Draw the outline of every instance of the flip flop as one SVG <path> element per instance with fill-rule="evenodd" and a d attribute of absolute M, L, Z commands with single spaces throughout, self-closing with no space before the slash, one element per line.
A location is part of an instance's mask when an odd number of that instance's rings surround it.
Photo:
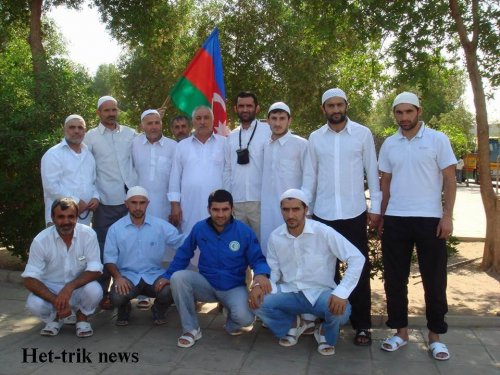
<path fill-rule="evenodd" d="M 321 324 L 314 332 L 314 336 L 318 344 L 317 350 L 319 354 L 326 356 L 334 355 L 335 353 L 335 346 L 328 344 L 324 335 L 321 334 L 322 326 Z"/>
<path fill-rule="evenodd" d="M 396 335 L 394 335 L 384 340 L 381 345 L 381 349 L 386 351 L 391 352 L 395 351 L 408 344 L 408 342 L 400 337 Z M 390 347 L 388 347 L 384 346 L 386 345 Z"/>
<path fill-rule="evenodd" d="M 370 346 L 372 343 L 371 332 L 367 329 L 358 329 L 354 338 L 354 344 L 360 346 Z"/>
<path fill-rule="evenodd" d="M 202 338 L 202 334 L 200 328 L 184 333 L 182 336 L 179 337 L 177 341 L 177 345 L 178 347 L 187 348 L 192 347 L 196 342 L 197 341 Z M 188 342 L 187 344 L 181 342 L 180 340 L 184 340 Z"/>
<path fill-rule="evenodd" d="M 296 321 L 296 327 L 289 329 L 289 330 L 285 336 L 279 339 L 279 343 L 281 346 L 288 347 L 293 346 L 297 344 L 299 338 L 307 328 L 305 322 L 299 317 L 301 316 L 297 316 Z"/>
<path fill-rule="evenodd" d="M 76 315 L 73 311 L 71 315 L 64 318 L 63 320 L 64 324 L 69 325 L 75 325 L 77 321 Z"/>
<path fill-rule="evenodd" d="M 313 321 L 303 320 L 305 324 L 305 329 L 302 335 L 313 335 L 316 327 L 316 325 L 315 321 Z"/>
<path fill-rule="evenodd" d="M 93 334 L 93 330 L 89 322 L 83 321 L 81 321 L 76 323 L 76 333 L 77 337 L 83 338 L 92 336 Z"/>
<path fill-rule="evenodd" d="M 430 344 L 429 345 L 429 349 L 434 359 L 441 361 L 449 360 L 451 356 L 448 349 L 446 345 L 440 342 L 434 342 Z M 443 357 L 439 357 L 438 354 L 445 354 L 445 356 Z"/>
<path fill-rule="evenodd" d="M 142 299 L 138 299 L 137 305 L 136 305 L 138 309 L 142 310 L 146 310 L 150 308 L 151 307 L 151 303 L 149 299 L 149 298 L 145 297 L 147 298 Z"/>
<path fill-rule="evenodd" d="M 53 321 L 46 324 L 44 328 L 40 331 L 40 335 L 45 336 L 54 336 L 58 335 L 59 332 L 64 323 L 62 319 L 57 321 Z"/>

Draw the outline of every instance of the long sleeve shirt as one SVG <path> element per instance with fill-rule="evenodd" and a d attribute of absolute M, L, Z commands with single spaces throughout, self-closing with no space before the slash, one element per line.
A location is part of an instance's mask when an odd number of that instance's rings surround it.
<path fill-rule="evenodd" d="M 302 189 L 310 201 L 310 208 L 316 216 L 326 220 L 350 219 L 358 216 L 367 209 L 364 187 L 364 177 L 366 173 L 371 202 L 369 213 L 380 214 L 381 195 L 376 155 L 373 137 L 371 131 L 366 127 L 348 119 L 345 128 L 339 132 L 334 131 L 326 124 L 312 133 L 309 138 L 308 150 L 304 172 Z"/>
<path fill-rule="evenodd" d="M 179 234 L 178 230 L 166 221 L 162 219 L 146 214 L 143 225 L 138 227 L 132 223 L 129 213 L 111 226 L 106 237 L 104 253 L 104 264 L 110 263 L 115 264 L 122 276 L 127 277 L 135 286 L 139 283 L 141 278 L 148 284 L 152 285 L 156 279 L 164 273 L 161 263 L 164 257 L 167 246 L 175 249 L 181 246 L 184 240 L 185 236 Z"/>
<path fill-rule="evenodd" d="M 54 200 L 61 197 L 69 197 L 73 199 L 78 203 L 81 199 L 87 203 L 93 198 L 99 199 L 99 195 L 96 187 L 96 165 L 94 157 L 85 144 L 81 143 L 81 152 L 77 153 L 70 148 L 64 138 L 60 143 L 50 148 L 43 156 L 41 160 L 41 173 L 45 204 L 45 217 L 46 223 L 51 222 L 51 207 Z"/>
<path fill-rule="evenodd" d="M 124 203 L 126 195 L 126 189 L 137 185 L 137 176 L 133 166 L 131 151 L 132 151 L 132 142 L 137 133 L 134 130 L 124 125 L 117 125 L 116 129 L 111 131 L 101 123 L 97 127 L 90 130 L 85 135 L 84 142 L 88 146 L 94 157 L 96 162 L 97 179 L 96 183 L 100 198 L 102 203 L 106 205 L 120 205 Z"/>
<path fill-rule="evenodd" d="M 357 284 L 365 261 L 364 257 L 355 246 L 332 228 L 317 221 L 306 219 L 304 231 L 297 237 L 290 235 L 285 224 L 277 228 L 271 235 L 268 245 L 267 261 L 271 270 L 271 282 L 275 291 L 278 283 L 282 292 L 303 292 L 310 303 L 314 305 L 321 293 L 326 290 L 332 289 L 332 294 L 346 300 Z M 347 263 L 348 267 L 339 285 L 335 284 L 335 267 L 337 259 Z"/>
<path fill-rule="evenodd" d="M 270 270 L 263 255 L 258 241 L 254 232 L 246 224 L 232 218 L 221 233 L 217 232 L 211 223 L 211 219 L 209 218 L 196 224 L 184 243 L 178 250 L 164 277 L 170 279 L 175 272 L 186 268 L 194 254 L 195 249 L 199 247 L 200 255 L 198 266 L 200 272 L 216 290 L 228 290 L 245 284 L 246 269 L 249 265 L 255 274 L 269 274 Z"/>

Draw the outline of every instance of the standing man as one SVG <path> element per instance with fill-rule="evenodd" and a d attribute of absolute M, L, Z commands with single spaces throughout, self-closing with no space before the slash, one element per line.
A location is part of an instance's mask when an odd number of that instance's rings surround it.
<path fill-rule="evenodd" d="M 188 117 L 182 115 L 178 115 L 171 120 L 170 127 L 172 134 L 177 142 L 178 142 L 189 137 L 191 133 L 191 128 L 190 123 Z"/>
<path fill-rule="evenodd" d="M 387 300 L 388 326 L 397 330 L 396 334 L 383 342 L 381 349 L 393 352 L 408 343 L 408 291 L 407 286 L 413 247 L 416 246 L 419 264 L 425 295 L 429 349 L 436 360 L 446 360 L 451 357 L 446 346 L 440 342 L 439 335 L 446 333 L 448 327 L 444 317 L 448 309 L 446 296 L 447 274 L 447 256 L 446 241 L 453 231 L 452 216 L 456 193 L 455 172 L 456 160 L 448 138 L 442 133 L 427 127 L 419 118 L 422 112 L 418 97 L 411 92 L 403 92 L 396 97 L 393 103 L 393 113 L 399 126 L 398 132 L 385 140 L 380 151 L 380 169 L 382 173 L 381 186 L 383 195 L 382 210 L 384 214 L 382 226 L 382 249 L 384 269 L 385 289 Z"/>
<path fill-rule="evenodd" d="M 188 234 L 196 223 L 206 217 L 206 197 L 213 191 L 221 187 L 224 159 L 224 137 L 213 133 L 213 114 L 211 108 L 204 106 L 196 107 L 192 114 L 194 134 L 178 143 L 170 178 L 168 197 L 171 203 L 171 223 L 175 226 L 180 226 L 182 233 Z M 197 266 L 197 255 L 192 263 Z"/>
<path fill-rule="evenodd" d="M 256 314 L 280 340 L 279 344 L 286 347 L 295 345 L 306 328 L 305 322 L 296 317 L 300 314 L 312 314 L 325 320 L 315 331 L 314 335 L 318 343 L 318 352 L 323 355 L 333 355 L 340 328 L 349 318 L 350 308 L 348 297 L 358 282 L 365 260 L 362 254 L 346 239 L 330 227 L 317 221 L 306 219 L 307 208 L 306 195 L 299 189 L 289 189 L 281 195 L 281 209 L 285 223 L 278 227 L 270 236 L 268 247 L 267 261 L 271 270 L 272 293 L 266 295 L 262 289 L 258 288 L 251 289 L 249 305 L 256 310 Z M 349 265 L 340 284 L 335 283 L 336 263 L 338 258 Z"/>
<path fill-rule="evenodd" d="M 260 217 L 262 178 L 264 146 L 272 135 L 268 125 L 257 120 L 256 115 L 260 109 L 256 95 L 250 92 L 239 92 L 234 109 L 240 120 L 240 126 L 231 132 L 227 138 L 225 146 L 224 188 L 232 193 L 234 200 L 234 214 L 235 218 L 249 225 L 260 239 Z"/>
<path fill-rule="evenodd" d="M 261 289 L 266 293 L 272 289 L 268 279 L 270 270 L 262 253 L 256 235 L 248 226 L 232 218 L 233 202 L 231 194 L 224 190 L 216 190 L 208 196 L 208 210 L 210 217 L 197 223 L 194 227 L 184 243 L 178 250 L 172 263 L 161 279 L 155 284 L 159 291 L 167 285 L 171 285 L 173 297 L 181 319 L 183 334 L 177 341 L 177 346 L 186 348 L 193 346 L 202 336 L 196 313 L 196 301 L 211 302 L 221 301 L 228 311 L 227 319 L 224 328 L 229 335 L 239 335 L 252 329 L 254 316 L 247 303 L 248 293 L 245 284 L 245 274 L 247 267 L 251 267 L 255 274 L 253 287 Z M 197 247 L 200 249 L 199 272 L 186 269 Z"/>
<path fill-rule="evenodd" d="M 96 180 L 96 165 L 94 157 L 83 142 L 86 131 L 86 125 L 84 120 L 81 116 L 74 114 L 66 118 L 64 124 L 64 139 L 58 144 L 50 148 L 43 156 L 41 162 L 41 173 L 45 202 L 45 217 L 47 225 L 52 225 L 51 216 L 51 207 L 54 200 L 60 197 L 70 197 L 78 203 L 79 211 L 78 223 L 89 225 L 91 217 L 90 213 L 96 210 L 99 204 L 99 195 L 95 184 Z"/>
<path fill-rule="evenodd" d="M 266 256 L 268 238 L 272 231 L 284 223 L 280 208 L 280 198 L 282 193 L 291 188 L 301 188 L 303 171 L 307 147 L 307 140 L 291 133 L 289 127 L 292 120 L 290 108 L 284 102 L 276 102 L 269 107 L 267 118 L 272 133 L 269 142 L 264 146 L 263 171 L 261 197 L 261 242 L 262 251 Z"/>
<path fill-rule="evenodd" d="M 118 307 L 117 326 L 128 326 L 131 308 L 130 300 L 141 294 L 155 298 L 152 312 L 154 324 L 159 325 L 166 323 L 165 314 L 172 301 L 172 296 L 169 288 L 164 288 L 158 292 L 154 289 L 157 280 L 164 272 L 162 265 L 166 247 L 178 248 L 182 243 L 184 239 L 172 225 L 162 219 L 146 213 L 149 203 L 148 192 L 143 187 L 137 186 L 128 190 L 125 203 L 129 213 L 112 225 L 107 233 L 104 256 L 104 263 L 114 281 L 111 291 L 111 298 L 114 306 Z"/>
<path fill-rule="evenodd" d="M 26 306 L 29 311 L 46 323 L 40 334 L 44 336 L 56 336 L 59 332 L 64 323 L 63 319 L 70 316 L 72 312 L 76 312 L 76 336 L 81 337 L 88 337 L 94 333 L 87 317 L 94 312 L 102 297 L 102 289 L 96 281 L 103 270 L 100 260 L 98 243 L 95 231 L 88 226 L 77 223 L 78 215 L 78 204 L 70 198 L 56 198 L 51 207 L 51 219 L 54 225 L 47 228 L 38 234 L 31 244 L 28 261 L 22 276 L 24 280 L 24 286 L 31 292 L 27 300 Z"/>
<path fill-rule="evenodd" d="M 111 225 L 126 214 L 127 210 L 124 204 L 127 188 L 137 185 L 137 176 L 133 167 L 132 154 L 132 142 L 136 134 L 134 130 L 117 122 L 118 108 L 116 99 L 110 96 L 103 96 L 98 100 L 96 112 L 100 120 L 99 125 L 87 132 L 84 141 L 91 151 L 96 161 L 97 173 L 96 183 L 101 202 L 93 217 L 93 228 L 97 234 L 102 259 L 107 231 Z M 100 281 L 104 295 L 101 307 L 105 309 L 113 309 L 108 296 L 108 291 L 110 280 L 109 274 L 105 271 Z"/>
<path fill-rule="evenodd" d="M 345 92 L 338 88 L 326 90 L 322 97 L 322 110 L 328 122 L 309 136 L 308 156 L 304 172 L 303 189 L 313 204 L 313 218 L 330 226 L 341 234 L 360 250 L 366 260 L 358 285 L 351 294 L 349 300 L 352 306 L 351 323 L 356 332 L 354 340 L 355 345 L 367 346 L 371 344 L 371 307 L 370 266 L 368 254 L 367 221 L 370 227 L 376 228 L 380 220 L 380 212 L 381 196 L 375 147 L 371 131 L 366 127 L 347 118 L 348 101 Z M 371 204 L 367 214 L 364 183 L 365 173 L 370 194 Z"/>

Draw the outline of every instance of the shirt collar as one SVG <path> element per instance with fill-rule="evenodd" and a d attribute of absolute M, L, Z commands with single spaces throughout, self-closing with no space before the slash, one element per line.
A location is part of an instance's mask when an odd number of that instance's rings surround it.
<path fill-rule="evenodd" d="M 331 130 L 327 122 L 322 128 L 320 128 L 323 132 L 323 134 L 325 134 L 329 131 L 333 133 L 335 133 L 339 134 L 345 131 L 350 135 L 352 135 L 352 122 L 348 116 L 346 125 L 343 130 L 338 133 L 332 130 Z"/>
<path fill-rule="evenodd" d="M 192 142 L 196 142 L 202 144 L 202 142 L 198 140 L 196 136 L 195 136 L 193 132 L 193 135 L 190 136 L 191 139 L 192 137 Z M 206 143 L 212 140 L 215 140 L 215 136 L 213 131 L 212 133 L 205 143 Z"/>
<path fill-rule="evenodd" d="M 234 224 L 234 218 L 235 217 L 231 216 L 229 223 L 225 226 L 222 232 L 218 232 L 213 224 L 211 217 L 209 217 L 206 219 L 206 223 L 219 235 L 224 233 L 228 231 L 230 227 Z"/>
<path fill-rule="evenodd" d="M 422 138 L 426 127 L 424 122 L 423 121 L 419 121 L 420 126 L 421 125 L 419 130 L 415 136 L 414 138 Z M 401 128 L 398 128 L 399 139 L 407 139 L 403 134 L 401 130 Z"/>
<path fill-rule="evenodd" d="M 301 234 L 297 237 L 294 236 L 289 233 L 287 228 L 286 223 L 282 226 L 280 233 L 280 234 L 289 238 L 297 238 L 301 237 L 304 233 L 307 234 L 313 234 L 315 233 L 313 228 L 311 224 L 311 220 L 306 218 L 304 228 Z"/>
<path fill-rule="evenodd" d="M 52 234 L 55 241 L 59 240 L 58 239 L 64 242 L 64 241 L 58 232 L 56 227 L 57 226 L 53 225 L 50 227 L 52 230 Z M 73 245 L 76 238 L 76 236 L 77 228 L 79 224 L 77 223 L 74 228 L 73 233 L 72 240 L 73 238 L 72 245 Z"/>
<path fill-rule="evenodd" d="M 66 147 L 70 149 L 71 150 L 72 150 L 67 142 L 67 141 L 64 137 L 61 142 L 61 145 L 64 147 Z M 82 152 L 87 149 L 87 145 L 82 141 L 81 146 Z"/>
<path fill-rule="evenodd" d="M 121 130 L 121 125 L 119 124 L 117 124 L 117 127 L 112 131 L 107 128 L 101 123 L 99 123 L 98 128 L 99 131 L 101 135 L 105 133 L 105 131 L 114 132 L 120 132 Z"/>
<path fill-rule="evenodd" d="M 163 147 L 165 142 L 166 137 L 162 135 L 162 137 L 157 141 L 152 144 L 158 144 Z M 143 136 L 142 144 L 144 145 L 148 143 L 150 143 L 147 138 L 145 134 L 143 132 L 142 136 Z"/>
<path fill-rule="evenodd" d="M 133 224 L 130 217 L 130 213 L 127 213 L 126 217 L 125 215 L 125 226 L 129 226 L 131 225 L 135 226 L 135 224 Z M 151 222 L 150 217 L 146 212 L 143 225 L 146 224 L 151 225 Z"/>
<path fill-rule="evenodd" d="M 272 141 L 274 140 L 270 139 L 270 143 L 279 142 L 282 147 L 291 137 L 292 134 L 289 130 L 285 135 L 281 137 L 276 140 Z"/>

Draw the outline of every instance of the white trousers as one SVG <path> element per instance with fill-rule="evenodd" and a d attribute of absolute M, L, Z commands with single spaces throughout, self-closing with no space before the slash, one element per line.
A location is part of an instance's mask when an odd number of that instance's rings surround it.
<path fill-rule="evenodd" d="M 72 310 L 75 312 L 79 310 L 85 315 L 91 315 L 97 307 L 103 296 L 101 287 L 97 281 L 93 281 L 73 291 L 72 295 L 69 302 Z M 32 293 L 29 294 L 26 304 L 26 307 L 29 312 L 39 318 L 44 322 L 47 323 L 55 320 L 57 314 L 53 305 L 49 302 L 39 297 Z M 64 284 L 46 283 L 46 285 L 50 291 L 56 294 L 64 287 Z"/>

